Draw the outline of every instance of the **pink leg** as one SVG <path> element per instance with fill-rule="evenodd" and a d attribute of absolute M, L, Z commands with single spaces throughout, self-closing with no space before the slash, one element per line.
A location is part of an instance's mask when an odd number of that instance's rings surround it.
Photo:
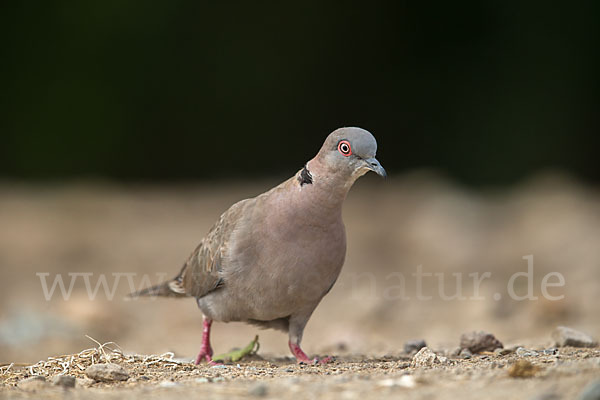
<path fill-rule="evenodd" d="M 329 362 L 333 360 L 333 357 L 329 356 L 324 358 L 320 360 L 316 357 L 314 359 L 310 359 L 303 351 L 298 344 L 290 342 L 292 341 L 288 342 L 290 349 L 292 353 L 297 359 L 298 363 L 315 364 L 324 364 Z"/>
<path fill-rule="evenodd" d="M 195 364 L 197 365 L 205 359 L 208 363 L 212 363 L 212 359 L 213 351 L 210 344 L 210 331 L 212 323 L 212 319 L 205 318 L 203 322 L 203 328 L 202 341 L 201 348 L 196 360 Z"/>

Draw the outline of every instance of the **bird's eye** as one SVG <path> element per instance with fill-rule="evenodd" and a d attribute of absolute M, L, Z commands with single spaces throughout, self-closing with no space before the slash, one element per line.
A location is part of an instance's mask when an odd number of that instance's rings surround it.
<path fill-rule="evenodd" d="M 347 140 L 343 140 L 339 142 L 338 146 L 338 150 L 342 155 L 346 156 L 346 157 L 351 155 L 352 153 L 351 147 L 349 142 Z"/>

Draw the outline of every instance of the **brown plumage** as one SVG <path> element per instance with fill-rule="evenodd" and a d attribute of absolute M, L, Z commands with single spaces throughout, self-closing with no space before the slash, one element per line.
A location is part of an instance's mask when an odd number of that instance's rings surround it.
<path fill-rule="evenodd" d="M 314 309 L 335 283 L 344 261 L 346 249 L 346 239 L 341 210 L 346 194 L 356 179 L 371 169 L 384 177 L 385 172 L 375 157 L 377 143 L 370 133 L 359 128 L 341 128 L 329 135 L 318 154 L 292 177 L 276 187 L 254 198 L 243 200 L 233 205 L 223 214 L 190 256 L 177 276 L 172 280 L 134 294 L 179 297 L 194 297 L 205 317 L 203 343 L 197 362 L 211 359 L 212 352 L 209 341 L 210 325 L 212 321 L 241 321 L 289 332 L 290 349 L 300 362 L 310 361 L 300 348 L 303 330 Z"/>

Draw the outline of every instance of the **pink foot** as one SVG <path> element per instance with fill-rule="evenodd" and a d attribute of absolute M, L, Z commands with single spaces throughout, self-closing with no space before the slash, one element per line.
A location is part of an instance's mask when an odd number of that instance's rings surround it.
<path fill-rule="evenodd" d="M 210 344 L 210 332 L 212 321 L 211 319 L 205 318 L 203 322 L 203 331 L 201 348 L 196 360 L 195 364 L 197 365 L 204 361 L 210 364 L 213 364 L 212 358 L 213 352 L 212 348 Z"/>
<path fill-rule="evenodd" d="M 296 358 L 298 363 L 313 364 L 325 364 L 334 360 L 334 357 L 330 356 L 320 359 L 316 357 L 311 359 L 303 352 L 299 345 L 289 342 L 289 347 L 292 353 Z"/>

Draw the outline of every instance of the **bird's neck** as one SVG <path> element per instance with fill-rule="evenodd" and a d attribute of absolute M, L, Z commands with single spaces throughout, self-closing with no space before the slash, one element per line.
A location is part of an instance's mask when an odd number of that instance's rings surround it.
<path fill-rule="evenodd" d="M 355 179 L 350 176 L 346 176 L 339 171 L 333 171 L 316 157 L 307 163 L 304 170 L 300 172 L 306 177 L 310 176 L 311 183 L 307 182 L 304 186 L 310 185 L 305 192 L 310 201 L 320 205 L 326 213 L 335 210 L 341 214 L 341 207 Z"/>

